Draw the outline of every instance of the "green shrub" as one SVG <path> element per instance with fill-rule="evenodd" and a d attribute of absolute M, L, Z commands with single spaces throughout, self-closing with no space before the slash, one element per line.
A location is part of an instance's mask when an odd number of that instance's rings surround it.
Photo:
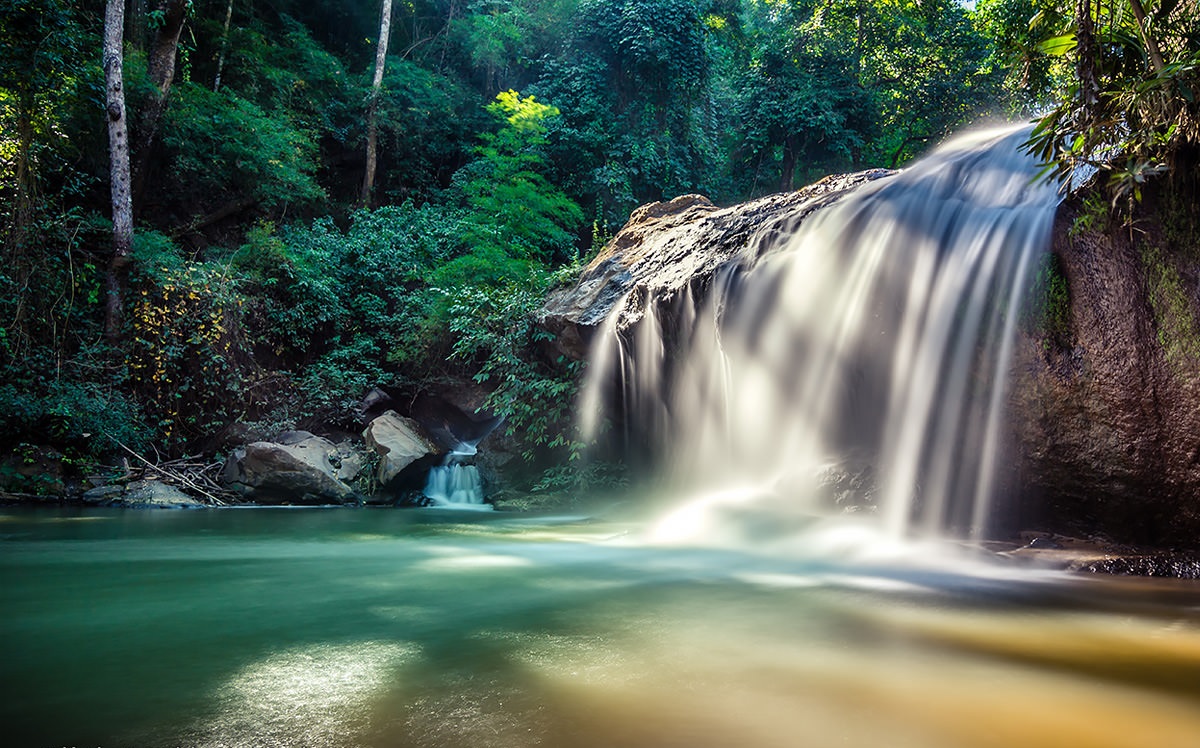
<path fill-rule="evenodd" d="M 169 151 L 167 194 L 187 205 L 214 211 L 237 201 L 273 209 L 288 205 L 304 205 L 324 197 L 324 192 L 314 179 L 318 152 L 311 133 L 295 125 L 285 116 L 267 113 L 259 105 L 227 91 L 215 93 L 192 82 L 174 87 L 162 132 L 163 140 Z M 212 196 L 220 196 L 220 202 L 212 200 Z"/>
<path fill-rule="evenodd" d="M 132 389 L 158 417 L 157 427 L 165 444 L 181 445 L 229 422 L 244 410 L 243 389 L 255 370 L 241 325 L 244 301 L 226 265 L 185 259 L 164 236 L 147 232 L 135 240 L 126 322 L 129 337 L 125 361 Z"/>
<path fill-rule="evenodd" d="M 493 288 L 461 288 L 451 303 L 450 329 L 455 336 L 454 356 L 473 363 L 475 381 L 489 385 L 492 389 L 485 406 L 504 418 L 508 434 L 518 434 L 530 448 L 525 455 L 526 459 L 534 459 L 534 448 L 542 447 L 559 452 L 565 459 L 574 459 L 583 445 L 574 438 L 573 409 L 576 392 L 576 375 L 580 364 L 560 357 L 551 363 L 538 357 L 539 344 L 550 342 L 552 336 L 534 323 L 534 313 L 541 303 L 548 275 L 543 274 L 534 284 Z"/>

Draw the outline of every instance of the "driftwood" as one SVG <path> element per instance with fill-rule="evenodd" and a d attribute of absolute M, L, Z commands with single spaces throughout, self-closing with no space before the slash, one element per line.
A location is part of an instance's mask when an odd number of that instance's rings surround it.
<path fill-rule="evenodd" d="M 151 471 L 167 481 L 178 485 L 187 492 L 198 495 L 214 505 L 227 505 L 238 498 L 237 494 L 221 486 L 218 479 L 222 468 L 222 462 L 200 461 L 198 457 L 185 457 L 158 463 L 153 462 L 113 437 L 106 434 L 116 444 L 142 464 L 142 472 Z M 134 470 L 130 468 L 126 470 L 127 477 L 134 477 Z"/>

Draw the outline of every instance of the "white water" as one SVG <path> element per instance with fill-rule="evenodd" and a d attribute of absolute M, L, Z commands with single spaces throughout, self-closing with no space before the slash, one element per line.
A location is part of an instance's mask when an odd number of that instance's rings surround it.
<path fill-rule="evenodd" d="M 483 482 L 478 469 L 475 465 L 462 464 L 461 459 L 476 454 L 476 449 L 474 445 L 463 444 L 446 455 L 443 465 L 431 468 L 422 494 L 431 500 L 434 507 L 463 509 L 490 510 L 493 506 L 484 502 Z"/>
<path fill-rule="evenodd" d="M 752 237 L 742 259 L 719 274 L 703 299 L 650 297 L 635 329 L 620 331 L 612 321 L 598 338 L 584 402 L 589 408 L 602 401 L 602 383 L 616 380 L 626 440 L 667 456 L 673 481 L 690 499 L 658 528 L 659 539 L 760 546 L 832 514 L 870 515 L 865 531 L 874 537 L 984 536 L 1003 467 L 1004 407 L 1015 325 L 1038 254 L 1045 251 L 1057 201 L 1055 186 L 1034 183 L 1037 164 L 1019 149 L 1028 132 L 1022 126 L 959 136 L 900 174 L 871 183 L 810 217 L 790 237 Z M 684 330 L 676 340 L 663 340 L 660 312 L 668 306 L 676 311 L 670 327 Z"/>

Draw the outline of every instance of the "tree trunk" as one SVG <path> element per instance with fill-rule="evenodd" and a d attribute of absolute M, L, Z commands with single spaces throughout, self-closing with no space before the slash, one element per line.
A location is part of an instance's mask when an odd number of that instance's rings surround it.
<path fill-rule="evenodd" d="M 366 166 L 361 197 L 362 206 L 370 208 L 377 164 L 377 141 L 378 137 L 377 116 L 377 103 L 384 73 L 391 21 L 392 0 L 383 0 L 382 4 L 379 39 L 377 45 L 374 77 L 367 110 L 367 137 Z"/>
<path fill-rule="evenodd" d="M 145 50 L 147 38 L 147 4 L 146 0 L 131 0 L 127 22 L 127 29 L 125 41 L 139 50 Z"/>
<path fill-rule="evenodd" d="M 1155 74 L 1161 76 L 1165 68 L 1164 60 L 1156 40 L 1151 36 L 1147 27 L 1146 13 L 1140 0 L 1129 0 L 1132 11 L 1135 17 L 1137 27 L 1143 42 L 1146 46 Z"/>
<path fill-rule="evenodd" d="M 221 85 L 221 79 L 227 51 L 230 31 L 233 6 L 233 0 L 228 0 L 227 4 L 220 49 L 217 62 L 217 68 L 214 81 L 213 92 L 218 92 Z"/>
<path fill-rule="evenodd" d="M 795 170 L 798 158 L 799 144 L 796 138 L 790 137 L 785 139 L 783 146 L 781 169 L 780 190 L 784 192 L 789 192 L 793 189 Z"/>
<path fill-rule="evenodd" d="M 105 334 L 110 340 L 116 338 L 120 331 L 126 273 L 132 247 L 133 229 L 129 148 L 123 82 L 123 62 L 124 0 L 107 0 L 104 31 L 103 55 L 106 89 L 106 109 L 110 156 L 110 173 L 113 229 L 113 252 L 106 275 Z"/>
<path fill-rule="evenodd" d="M 1077 26 L 1076 71 L 1079 82 L 1080 120 L 1077 124 L 1079 130 L 1083 131 L 1091 127 L 1098 115 L 1099 93 L 1099 85 L 1096 72 L 1098 48 L 1095 38 L 1095 30 L 1091 10 L 1092 0 L 1076 0 L 1076 22 Z"/>
<path fill-rule="evenodd" d="M 158 30 L 147 60 L 147 74 L 157 89 L 139 123 L 139 135 L 136 151 L 137 159 L 134 171 L 134 193 L 140 196 L 144 189 L 145 174 L 153 144 L 174 78 L 178 44 L 187 15 L 189 0 L 162 0 L 157 9 L 163 13 L 163 24 Z"/>
<path fill-rule="evenodd" d="M 14 263 L 23 258 L 18 257 L 29 230 L 33 223 L 33 207 L 35 202 L 36 184 L 35 170 L 30 162 L 34 138 L 34 127 L 32 118 L 34 109 L 33 95 L 22 94 L 18 97 L 17 114 L 17 145 L 15 153 L 16 166 L 14 183 L 16 190 L 9 225 L 0 230 L 0 235 L 3 235 L 6 249 L 9 253 L 9 262 Z"/>

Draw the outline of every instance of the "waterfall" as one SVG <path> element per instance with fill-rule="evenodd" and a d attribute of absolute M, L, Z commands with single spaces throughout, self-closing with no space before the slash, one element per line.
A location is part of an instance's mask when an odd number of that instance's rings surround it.
<path fill-rule="evenodd" d="M 633 442 L 664 457 L 669 475 L 689 500 L 660 527 L 664 536 L 703 540 L 740 522 L 744 542 L 786 526 L 791 518 L 859 512 L 892 537 L 982 536 L 987 530 L 1003 460 L 1006 385 L 1016 324 L 1039 254 L 1045 251 L 1057 202 L 1056 186 L 1036 182 L 1037 163 L 1020 148 L 1029 133 L 1023 126 L 959 136 L 897 175 L 874 181 L 811 215 L 787 236 L 776 231 L 750 238 L 741 256 L 721 269 L 703 294 L 677 293 L 667 300 L 648 291 L 640 321 L 624 331 L 612 319 L 596 340 L 584 403 L 596 406 L 601 382 L 615 380 L 620 394 L 616 417 Z"/>
<path fill-rule="evenodd" d="M 474 465 L 463 464 L 462 460 L 477 453 L 475 446 L 470 444 L 462 444 L 448 453 L 442 465 L 430 469 L 423 495 L 431 501 L 433 507 L 485 510 L 491 510 L 491 505 L 484 502 L 483 484 L 478 468 Z"/>

